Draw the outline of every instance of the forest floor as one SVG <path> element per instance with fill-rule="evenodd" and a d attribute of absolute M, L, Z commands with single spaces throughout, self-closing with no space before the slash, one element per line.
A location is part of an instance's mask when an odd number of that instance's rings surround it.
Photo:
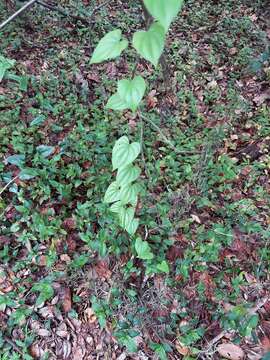
<path fill-rule="evenodd" d="M 106 101 L 115 89 L 116 81 L 131 74 L 134 68 L 134 53 L 131 48 L 115 61 L 94 65 L 89 65 L 91 54 L 99 39 L 109 30 L 120 28 L 129 40 L 134 31 L 143 27 L 142 11 L 136 1 L 113 0 L 93 13 L 91 26 L 53 11 L 36 6 L 0 32 L 0 73 L 5 58 L 17 60 L 7 71 L 0 87 L 0 359 L 104 359 L 133 360 L 158 359 L 270 359 L 270 184 L 269 180 L 270 114 L 270 3 L 260 0 L 187 0 L 168 37 L 166 55 L 170 70 L 164 81 L 161 69 L 155 70 L 145 61 L 139 61 L 136 71 L 147 79 L 148 91 L 141 110 L 146 122 L 130 112 L 113 112 L 105 109 Z M 140 221 L 139 233 L 149 244 L 154 255 L 153 261 L 142 261 L 134 256 L 134 243 L 119 228 L 103 199 L 105 191 L 112 180 L 111 153 L 115 141 L 123 135 L 142 143 L 144 156 L 139 162 L 143 191 L 136 214 Z M 58 2 L 67 12 L 84 17 L 102 2 L 87 0 Z M 0 21 L 12 12 L 0 3 Z"/>

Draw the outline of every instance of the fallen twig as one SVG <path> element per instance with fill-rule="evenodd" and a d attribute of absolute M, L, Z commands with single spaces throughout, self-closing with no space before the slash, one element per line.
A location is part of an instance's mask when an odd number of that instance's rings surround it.
<path fill-rule="evenodd" d="M 17 179 L 19 178 L 19 175 L 17 175 L 17 176 L 10 180 L 0 191 L 0 197 L 4 191 Z"/>

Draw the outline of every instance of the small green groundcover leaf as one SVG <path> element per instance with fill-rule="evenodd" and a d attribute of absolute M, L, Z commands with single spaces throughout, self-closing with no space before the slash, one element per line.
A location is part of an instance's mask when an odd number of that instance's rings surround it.
<path fill-rule="evenodd" d="M 169 273 L 169 267 L 167 261 L 163 260 L 160 264 L 157 265 L 157 269 L 162 272 Z"/>
<path fill-rule="evenodd" d="M 121 40 L 122 36 L 122 34 L 120 29 L 116 29 L 116 30 L 111 31 L 104 36 L 99 42 L 91 58 L 90 63 L 90 64 L 99 63 L 109 59 L 113 59 L 119 56 L 123 50 L 127 48 L 128 44 L 128 40 L 124 39 Z"/>
<path fill-rule="evenodd" d="M 14 165 L 19 166 L 19 167 L 23 165 L 25 161 L 25 155 L 21 154 L 15 154 L 17 155 L 12 155 L 6 158 L 6 162 L 12 165 Z"/>
<path fill-rule="evenodd" d="M 138 237 L 135 242 L 135 249 L 137 253 L 138 257 L 139 258 L 145 260 L 149 260 L 153 259 L 154 256 L 153 253 L 152 253 L 149 245 L 148 242 L 144 241 L 139 237 Z"/>
<path fill-rule="evenodd" d="M 144 0 L 145 7 L 146 7 L 148 11 L 153 17 L 155 19 L 160 22 L 160 23 L 164 28 L 166 31 L 169 29 L 170 25 L 173 20 L 177 15 L 182 6 L 184 1 L 182 0 Z"/>
<path fill-rule="evenodd" d="M 37 126 L 43 123 L 46 119 L 46 117 L 45 116 L 41 114 L 42 115 L 39 115 L 31 121 L 30 126 Z"/>
<path fill-rule="evenodd" d="M 13 67 L 14 66 L 16 61 L 11 59 L 5 58 L 5 57 L 0 55 L 0 82 L 2 81 L 5 75 L 6 71 Z"/>
<path fill-rule="evenodd" d="M 115 170 L 128 165 L 130 164 L 136 159 L 140 152 L 141 148 L 139 143 L 135 142 L 134 142 L 130 144 L 127 136 L 124 136 L 119 139 L 116 142 L 113 149 L 112 154 L 112 160 L 113 170 Z"/>
<path fill-rule="evenodd" d="M 157 22 L 156 22 L 151 25 L 148 31 L 138 31 L 134 33 L 133 40 L 133 46 L 139 54 L 145 59 L 149 61 L 156 67 L 157 67 L 159 59 L 163 51 L 165 43 L 165 32 L 164 27 Z"/>
<path fill-rule="evenodd" d="M 118 82 L 117 93 L 110 97 L 106 106 L 109 109 L 116 110 L 120 110 L 131 109 L 134 113 L 139 105 L 144 95 L 146 88 L 146 84 L 144 79 L 140 76 L 137 76 L 132 79 L 123 79 Z"/>
<path fill-rule="evenodd" d="M 37 175 L 37 171 L 35 169 L 31 168 L 23 168 L 20 173 L 19 176 L 20 180 L 29 180 L 36 177 Z"/>
<path fill-rule="evenodd" d="M 36 148 L 36 149 L 39 154 L 43 157 L 46 158 L 48 157 L 54 152 L 55 148 L 54 146 L 41 145 Z"/>

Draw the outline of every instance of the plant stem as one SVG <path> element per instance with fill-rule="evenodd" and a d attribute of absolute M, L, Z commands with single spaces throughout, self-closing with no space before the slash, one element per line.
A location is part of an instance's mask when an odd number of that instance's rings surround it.
<path fill-rule="evenodd" d="M 140 137 L 141 149 L 141 153 L 142 161 L 143 163 L 146 176 L 150 179 L 150 174 L 147 167 L 145 158 L 144 153 L 144 123 L 142 118 L 139 113 L 141 128 Z"/>
<path fill-rule="evenodd" d="M 176 152 L 176 153 L 185 155 L 186 154 L 196 154 L 200 152 L 195 150 L 194 151 L 184 150 L 178 150 L 171 141 L 170 141 L 159 127 L 159 126 L 154 123 L 151 119 L 145 116 L 140 113 L 141 114 L 139 114 L 142 119 L 146 121 L 156 130 L 157 130 L 160 135 L 165 143 Z"/>

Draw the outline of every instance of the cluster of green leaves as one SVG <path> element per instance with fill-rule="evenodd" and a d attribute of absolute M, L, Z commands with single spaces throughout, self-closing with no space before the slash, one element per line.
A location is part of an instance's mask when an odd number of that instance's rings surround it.
<path fill-rule="evenodd" d="M 104 201 L 108 203 L 112 203 L 110 210 L 118 214 L 120 224 L 130 235 L 134 235 L 140 222 L 134 218 L 139 190 L 137 184 L 132 183 L 140 176 L 140 169 L 132 165 L 140 151 L 140 144 L 135 142 L 130 144 L 128 139 L 125 135 L 117 141 L 113 149 L 112 156 L 113 170 L 118 169 L 116 181 L 111 184 L 107 190 L 105 196 Z M 157 67 L 161 55 L 164 49 L 166 36 L 171 23 L 178 13 L 183 3 L 183 0 L 173 0 L 169 1 L 163 0 L 144 0 L 143 3 L 145 7 L 154 20 L 148 31 L 138 31 L 134 33 L 132 44 L 140 56 L 150 62 Z M 132 79 L 123 79 L 118 81 L 116 94 L 112 95 L 109 99 L 106 106 L 109 109 L 121 111 L 127 109 L 135 112 L 143 98 L 146 88 L 145 80 L 140 76 L 136 76 Z M 108 33 L 100 40 L 91 57 L 90 64 L 94 64 L 118 57 L 128 46 L 128 41 L 123 37 L 121 29 L 117 29 Z M 136 238 L 135 248 L 140 259 L 152 259 L 153 255 L 147 243 L 140 238 Z"/>
<path fill-rule="evenodd" d="M 144 0 L 143 3 L 145 7 L 154 20 L 152 24 L 148 30 L 136 31 L 133 36 L 132 45 L 139 55 L 157 67 L 161 56 L 165 46 L 166 35 L 173 20 L 177 15 L 183 3 L 183 0 L 172 0 L 168 1 L 164 0 Z M 108 101 L 107 108 L 115 110 L 122 110 L 129 109 L 134 112 L 138 107 L 144 95 L 146 88 L 146 84 L 144 80 L 141 76 L 137 76 L 132 79 L 124 79 L 118 81 L 117 90 L 116 94 L 112 95 Z M 91 57 L 90 64 L 94 64 L 118 57 L 128 46 L 128 41 L 123 37 L 121 29 L 116 29 L 108 33 L 100 40 Z"/>
<path fill-rule="evenodd" d="M 28 77 L 23 75 L 19 76 L 10 71 L 15 65 L 16 61 L 0 55 L 0 84 L 4 79 L 8 80 L 12 80 L 15 81 L 19 84 L 19 88 L 22 92 L 27 90 L 28 82 Z"/>
<path fill-rule="evenodd" d="M 140 168 L 133 165 L 133 161 L 136 159 L 140 152 L 140 144 L 136 142 L 130 143 L 127 137 L 123 135 L 115 144 L 112 153 L 112 160 L 113 170 L 117 170 L 116 181 L 110 184 L 105 194 L 104 199 L 105 203 L 113 203 L 110 208 L 112 212 L 118 214 L 120 226 L 128 232 L 131 236 L 135 234 L 139 224 L 139 219 L 134 218 L 140 189 L 139 185 L 135 182 L 140 175 Z"/>

